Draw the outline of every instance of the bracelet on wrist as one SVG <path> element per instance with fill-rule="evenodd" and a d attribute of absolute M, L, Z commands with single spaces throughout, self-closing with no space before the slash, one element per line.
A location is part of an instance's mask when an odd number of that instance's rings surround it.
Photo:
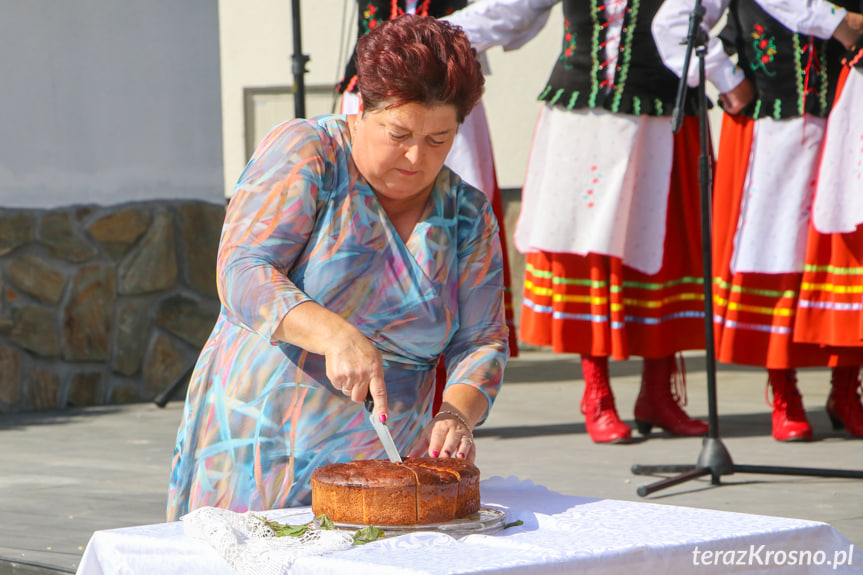
<path fill-rule="evenodd" d="M 458 413 L 454 411 L 446 409 L 440 409 L 435 417 L 442 415 L 447 415 L 451 416 L 461 423 L 468 431 L 472 439 L 473 431 L 471 427 L 463 417 Z"/>

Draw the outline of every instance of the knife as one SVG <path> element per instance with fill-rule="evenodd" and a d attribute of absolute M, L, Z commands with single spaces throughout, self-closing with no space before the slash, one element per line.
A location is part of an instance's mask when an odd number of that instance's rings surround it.
<path fill-rule="evenodd" d="M 374 428 L 380 440 L 389 459 L 393 463 L 402 463 L 402 459 L 395 444 L 390 431 L 387 426 L 376 418 L 374 412 L 374 403 L 370 392 L 364 402 L 365 409 L 370 413 L 369 420 Z"/>

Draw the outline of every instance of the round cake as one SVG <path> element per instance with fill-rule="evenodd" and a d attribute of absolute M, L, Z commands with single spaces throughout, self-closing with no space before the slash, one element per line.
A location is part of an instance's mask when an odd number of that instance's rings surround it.
<path fill-rule="evenodd" d="M 479 471 L 476 466 L 461 459 L 424 457 L 406 459 L 402 464 L 392 463 L 387 460 L 362 460 L 324 465 L 314 470 L 311 477 L 312 509 L 315 515 L 324 514 L 335 523 L 343 523 L 382 526 L 401 526 L 447 522 L 473 514 L 480 509 Z"/>

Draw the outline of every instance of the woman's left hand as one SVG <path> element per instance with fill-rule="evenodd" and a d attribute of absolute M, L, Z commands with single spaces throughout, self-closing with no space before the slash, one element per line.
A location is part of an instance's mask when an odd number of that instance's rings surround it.
<path fill-rule="evenodd" d="M 728 92 L 719 95 L 719 100 L 722 105 L 723 110 L 730 115 L 737 115 L 755 99 L 755 90 L 753 85 L 748 79 L 744 78 L 737 86 Z"/>
<path fill-rule="evenodd" d="M 434 457 L 452 457 L 464 459 L 471 463 L 475 461 L 476 451 L 472 431 L 463 414 L 452 408 L 442 408 L 423 432 L 417 444 L 411 452 L 409 457 L 419 457 L 428 455 Z"/>

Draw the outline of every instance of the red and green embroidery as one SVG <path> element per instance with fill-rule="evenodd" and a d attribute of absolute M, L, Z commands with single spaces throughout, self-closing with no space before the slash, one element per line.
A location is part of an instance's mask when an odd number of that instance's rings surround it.
<path fill-rule="evenodd" d="M 642 10 L 646 0 L 581 0 L 586 6 L 577 9 L 588 11 L 591 27 L 590 34 L 582 29 L 581 15 L 572 17 L 572 21 L 564 15 L 562 48 L 556 65 L 567 71 L 580 70 L 587 65 L 586 58 L 573 61 L 577 50 L 589 57 L 589 67 L 586 71 L 589 79 L 589 85 L 577 90 L 572 87 L 558 87 L 557 81 L 549 80 L 537 99 L 551 105 L 558 105 L 567 109 L 604 107 L 613 112 L 640 115 L 663 116 L 668 105 L 657 98 L 639 98 L 627 92 L 627 83 L 633 57 L 632 48 L 641 27 L 640 20 L 644 18 Z M 609 41 L 609 26 L 620 23 L 620 42 L 616 55 L 610 55 L 606 52 Z"/>
<path fill-rule="evenodd" d="M 575 53 L 576 47 L 576 33 L 573 29 L 569 20 L 565 18 L 564 23 L 564 34 L 562 50 L 559 58 L 563 63 L 564 68 L 568 70 L 572 69 L 573 67 L 569 62 L 569 58 Z"/>
<path fill-rule="evenodd" d="M 377 6 L 373 3 L 368 3 L 363 11 L 363 23 L 364 33 L 368 33 L 379 25 L 382 21 L 395 18 L 400 15 L 405 14 L 405 10 L 399 7 L 399 0 L 392 0 L 390 4 L 390 13 L 388 17 L 380 14 Z M 431 0 L 424 0 L 417 7 L 414 13 L 420 16 L 428 16 Z"/>
<path fill-rule="evenodd" d="M 366 34 L 368 33 L 379 25 L 382 19 L 377 12 L 377 7 L 372 3 L 368 4 L 363 12 L 363 26 Z"/>
<path fill-rule="evenodd" d="M 753 39 L 753 46 L 756 52 L 756 57 L 751 63 L 751 67 L 753 71 L 761 70 L 770 77 L 775 76 L 775 73 L 767 69 L 767 65 L 773 62 L 777 51 L 773 36 L 769 36 L 766 34 L 763 26 L 759 24 L 755 24 L 751 35 Z"/>
<path fill-rule="evenodd" d="M 598 0 L 590 0 L 591 3 L 590 10 L 593 31 L 591 40 L 593 57 L 590 75 L 591 77 L 591 91 L 588 97 L 588 103 L 589 107 L 595 107 L 599 89 L 599 82 L 598 77 L 602 50 L 599 42 L 600 30 L 605 27 L 599 22 L 599 11 Z"/>
<path fill-rule="evenodd" d="M 827 95 L 828 81 L 826 68 L 820 63 L 826 59 L 826 43 L 820 43 L 817 47 L 814 37 L 793 36 L 795 55 L 795 65 L 797 73 L 798 113 L 802 116 L 806 111 L 806 100 L 811 92 L 818 97 L 818 105 L 820 113 L 826 116 L 828 109 Z M 801 45 L 800 38 L 806 39 L 805 44 Z"/>
<path fill-rule="evenodd" d="M 632 56 L 631 52 L 633 41 L 633 37 L 639 12 L 640 4 L 639 0 L 633 0 L 630 7 L 626 9 L 622 31 L 621 41 L 624 47 L 622 56 L 622 60 L 617 73 L 614 98 L 611 109 L 612 112 L 618 112 L 623 92 L 627 79 L 631 63 Z"/>

